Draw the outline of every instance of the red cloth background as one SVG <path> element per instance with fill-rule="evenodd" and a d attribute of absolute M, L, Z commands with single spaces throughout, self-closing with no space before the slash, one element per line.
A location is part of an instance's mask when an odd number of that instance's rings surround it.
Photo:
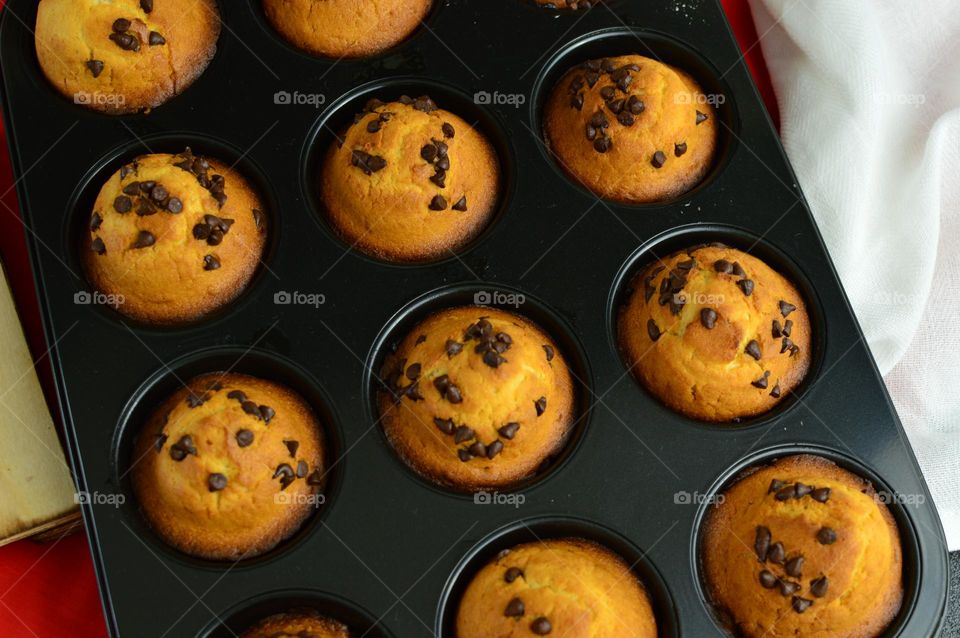
<path fill-rule="evenodd" d="M 75 534 L 54 543 L 40 544 L 27 540 L 0 548 L 0 636 L 34 636 L 39 638 L 58 637 L 67 633 L 73 638 L 102 638 L 107 635 L 86 539 L 83 534 Z M 34 358 L 40 359 L 46 350 L 32 275 L 27 255 L 24 230 L 19 217 L 5 133 L 0 126 L 0 251 Z M 770 112 L 776 117 L 776 102 L 762 57 L 747 0 L 722 0 L 746 60 Z M 48 362 L 45 357 L 39 363 L 38 368 L 49 402 L 53 405 L 55 401 Z"/>

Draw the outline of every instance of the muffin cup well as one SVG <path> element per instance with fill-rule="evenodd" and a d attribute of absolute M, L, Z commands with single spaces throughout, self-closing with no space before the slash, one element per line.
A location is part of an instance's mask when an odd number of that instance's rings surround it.
<path fill-rule="evenodd" d="M 587 60 L 636 54 L 652 58 L 686 72 L 699 84 L 705 97 L 709 100 L 720 123 L 717 133 L 717 144 L 712 167 L 698 184 L 678 196 L 660 201 L 645 203 L 615 202 L 619 206 L 645 208 L 666 206 L 689 199 L 700 190 L 706 188 L 722 170 L 733 150 L 739 123 L 732 93 L 723 80 L 720 72 L 695 50 L 671 37 L 654 31 L 617 27 L 591 32 L 565 43 L 548 57 L 534 83 L 529 115 L 533 130 L 540 136 L 540 150 L 550 165 L 569 182 L 581 191 L 590 192 L 564 168 L 549 147 L 545 136 L 543 110 L 551 93 L 566 73 Z"/>
<path fill-rule="evenodd" d="M 695 517 L 690 542 L 691 567 L 694 586 L 701 602 L 722 633 L 731 636 L 737 636 L 730 627 L 730 623 L 711 601 L 702 563 L 702 533 L 705 520 L 713 503 L 717 501 L 717 496 L 724 493 L 737 482 L 761 467 L 768 465 L 779 459 L 796 455 L 814 455 L 833 462 L 843 469 L 870 482 L 876 491 L 879 499 L 888 507 L 897 525 L 901 540 L 904 596 L 899 613 L 879 638 L 908 638 L 905 628 L 913 612 L 921 586 L 921 559 L 917 533 L 910 510 L 912 506 L 907 504 L 910 495 L 901 494 L 890 486 L 875 472 L 861 462 L 837 450 L 813 444 L 797 444 L 776 446 L 754 452 L 738 461 L 725 471 L 707 490 Z"/>
<path fill-rule="evenodd" d="M 111 449 L 113 483 L 124 497 L 120 508 L 129 528 L 148 543 L 150 548 L 193 566 L 222 569 L 258 566 L 292 550 L 310 535 L 321 519 L 331 508 L 341 485 L 345 461 L 342 457 L 343 439 L 336 416 L 331 409 L 332 403 L 326 393 L 307 371 L 291 361 L 266 350 L 240 347 L 214 347 L 197 351 L 174 360 L 151 375 L 134 393 L 121 413 Z M 140 511 L 132 484 L 132 470 L 136 463 L 134 456 L 135 442 L 156 408 L 191 379 L 199 375 L 226 371 L 245 374 L 275 382 L 288 388 L 304 399 L 319 420 L 326 450 L 326 483 L 317 510 L 291 535 L 263 554 L 235 563 L 202 559 L 182 553 L 166 543 L 150 526 Z"/>
<path fill-rule="evenodd" d="M 195 321 L 182 324 L 163 326 L 140 322 L 123 314 L 104 303 L 86 303 L 95 314 L 107 320 L 118 321 L 141 330 L 164 332 L 188 330 L 195 327 L 207 325 L 240 310 L 252 296 L 251 292 L 262 287 L 264 270 L 268 270 L 280 238 L 281 215 L 274 192 L 261 169 L 247 157 L 244 151 L 227 142 L 201 133 L 191 132 L 173 132 L 146 136 L 116 147 L 104 155 L 89 169 L 71 195 L 65 217 L 62 252 L 71 271 L 84 276 L 77 294 L 90 301 L 97 292 L 88 281 L 82 254 L 84 237 L 88 232 L 88 225 L 98 194 L 103 186 L 115 172 L 138 156 L 159 153 L 178 154 L 189 146 L 195 154 L 217 159 L 241 173 L 262 201 L 267 218 L 267 239 L 259 265 L 250 281 L 233 301 Z"/>
<path fill-rule="evenodd" d="M 419 267 L 456 260 L 486 239 L 508 207 L 515 184 L 516 162 L 511 143 L 499 118 L 475 101 L 473 97 L 457 88 L 421 77 L 401 77 L 374 81 L 358 87 L 336 99 L 324 110 L 308 132 L 301 154 L 301 187 L 304 199 L 312 210 L 320 228 L 346 249 L 369 261 L 400 267 Z M 342 131 L 346 129 L 368 101 L 375 98 L 388 102 L 398 99 L 402 95 L 413 97 L 429 95 L 439 108 L 453 113 L 474 126 L 484 136 L 494 149 L 499 165 L 499 191 L 495 208 L 485 227 L 472 239 L 449 256 L 431 260 L 406 262 L 382 260 L 356 249 L 344 239 L 329 219 L 320 191 L 323 163 L 325 155 Z"/>
<path fill-rule="evenodd" d="M 436 289 L 413 300 L 391 317 L 374 342 L 366 358 L 364 369 L 363 399 L 370 423 L 381 423 L 377 398 L 387 387 L 385 380 L 381 378 L 381 371 L 387 356 L 417 324 L 436 312 L 444 309 L 465 306 L 493 306 L 519 314 L 536 324 L 553 339 L 566 360 L 573 383 L 576 418 L 561 451 L 545 461 L 535 475 L 504 488 L 497 488 L 498 492 L 513 492 L 525 490 L 544 480 L 563 466 L 575 452 L 588 426 L 591 410 L 591 376 L 584 350 L 565 322 L 542 302 L 519 290 L 498 285 L 477 282 Z M 395 453 L 395 458 L 409 470 L 409 474 L 423 485 L 445 494 L 471 498 L 470 494 L 440 487 L 411 468 Z M 378 427 L 387 444 L 392 448 L 382 427 Z"/>
<path fill-rule="evenodd" d="M 743 229 L 726 225 L 692 224 L 673 228 L 652 238 L 639 247 L 625 262 L 615 277 L 608 299 L 607 310 L 609 339 L 616 356 L 622 363 L 626 372 L 630 372 L 631 363 L 626 359 L 620 343 L 618 324 L 619 312 L 629 299 L 635 277 L 652 263 L 673 253 L 695 246 L 719 242 L 757 257 L 786 278 L 795 286 L 805 301 L 811 329 L 812 351 L 809 368 L 803 380 L 796 389 L 785 396 L 768 412 L 734 422 L 711 423 L 680 415 L 683 419 L 703 427 L 740 430 L 746 427 L 763 425 L 775 420 L 802 400 L 803 394 L 815 381 L 819 372 L 825 348 L 826 324 L 816 291 L 800 267 L 784 253 L 765 240 Z M 663 410 L 674 413 L 642 385 L 637 376 L 630 374 L 645 394 Z"/>
<path fill-rule="evenodd" d="M 438 638 L 456 638 L 456 617 L 460 601 L 467 587 L 479 571 L 502 551 L 526 543 L 535 543 L 546 539 L 577 538 L 595 542 L 615 553 L 623 559 L 642 583 L 650 599 L 657 622 L 658 634 L 661 638 L 675 638 L 680 636 L 680 623 L 671 592 L 647 554 L 619 533 L 593 522 L 578 518 L 559 516 L 545 516 L 516 522 L 495 531 L 471 548 L 452 571 L 441 593 L 434 632 Z"/>

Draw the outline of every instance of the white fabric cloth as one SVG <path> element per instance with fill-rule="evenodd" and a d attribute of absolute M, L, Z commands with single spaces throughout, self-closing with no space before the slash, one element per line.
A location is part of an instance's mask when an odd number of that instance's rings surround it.
<path fill-rule="evenodd" d="M 779 104 L 782 140 L 903 422 L 932 493 L 952 550 L 960 549 L 960 329 L 960 2 L 955 0 L 749 0 Z"/>

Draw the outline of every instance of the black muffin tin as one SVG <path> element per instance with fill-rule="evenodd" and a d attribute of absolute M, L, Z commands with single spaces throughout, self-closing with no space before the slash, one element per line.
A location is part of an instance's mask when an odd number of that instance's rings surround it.
<path fill-rule="evenodd" d="M 211 66 L 188 91 L 148 114 L 113 117 L 91 112 L 60 96 L 43 78 L 33 49 L 34 0 L 9 0 L 0 31 L 4 106 L 17 182 L 78 490 L 126 497 L 123 505 L 87 504 L 83 510 L 110 631 L 117 636 L 235 636 L 262 614 L 310 606 L 350 622 L 359 636 L 450 637 L 459 594 L 472 574 L 499 550 L 516 543 L 569 535 L 601 541 L 629 560 L 652 594 L 662 637 L 724 635 L 705 599 L 697 559 L 698 530 L 708 499 L 746 467 L 797 452 L 821 453 L 873 481 L 889 497 L 903 537 L 906 602 L 886 636 L 931 637 L 942 623 L 947 587 L 947 554 L 940 523 L 910 447 L 799 188 L 718 3 L 712 0 L 613 1 L 584 12 L 561 13 L 520 1 L 440 0 L 424 24 L 408 41 L 373 59 L 333 61 L 300 54 L 272 32 L 255 0 L 221 2 L 224 28 Z M 582 399 L 575 437 L 548 469 L 518 490 L 474 498 L 437 489 L 413 474 L 392 452 L 375 418 L 373 402 L 382 355 L 418 318 L 447 304 L 510 300 L 509 292 L 524 295 L 519 309 L 551 332 L 571 362 Z M 325 504 L 295 537 L 264 556 L 233 565 L 189 559 L 166 546 L 145 526 L 128 486 L 132 437 L 150 408 L 192 374 L 226 369 L 278 379 L 302 393 L 325 419 L 334 466 Z M 808 380 L 798 392 L 766 416 L 721 427 L 693 421 L 663 407 L 629 375 L 615 343 L 614 318 L 632 274 L 657 255 L 715 240 L 758 254 L 796 282 L 810 306 L 816 350 Z M 232 307 L 189 328 L 161 329 L 137 325 L 102 305 L 89 304 L 79 256 L 80 235 L 100 183 L 125 161 L 143 152 L 179 151 L 186 145 L 236 165 L 258 185 L 272 216 L 271 241 L 257 279 Z M 487 230 L 456 257 L 421 265 L 389 265 L 349 250 L 325 221 L 316 194 L 318 159 L 338 128 L 370 97 L 393 99 L 402 94 L 429 95 L 487 133 L 498 151 L 504 181 L 497 217 Z M 564 174 L 544 149 L 539 123 L 545 94 L 565 70 L 585 59 L 629 53 L 656 56 L 693 74 L 718 103 L 720 142 L 716 166 L 700 186 L 670 202 L 632 207 L 598 200 Z M 279 303 L 294 292 L 324 295 L 317 306 Z M 321 108 L 304 105 L 294 92 L 324 95 Z"/>

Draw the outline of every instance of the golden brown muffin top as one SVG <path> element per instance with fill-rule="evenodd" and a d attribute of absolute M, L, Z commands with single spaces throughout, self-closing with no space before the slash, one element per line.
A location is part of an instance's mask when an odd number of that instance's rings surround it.
<path fill-rule="evenodd" d="M 638 203 L 659 201 L 679 195 L 696 185 L 711 167 L 716 144 L 716 119 L 713 111 L 695 81 L 684 72 L 655 60 L 637 54 L 589 61 L 566 73 L 551 93 L 545 111 L 545 132 L 549 147 L 563 168 L 577 181 L 600 196 L 617 201 Z"/>
<path fill-rule="evenodd" d="M 307 403 L 292 391 L 274 382 L 234 373 L 212 373 L 194 378 L 159 407 L 139 435 L 132 464 L 133 485 L 139 504 L 149 522 L 167 542 L 183 552 L 215 560 L 249 558 L 268 550 L 294 532 L 321 500 L 318 495 L 325 482 L 324 443 L 320 425 Z"/>
<path fill-rule="evenodd" d="M 457 115 L 441 109 L 428 97 L 411 98 L 404 96 L 397 102 L 370 101 L 348 129 L 330 148 L 325 160 L 321 180 L 323 200 L 332 223 L 351 245 L 380 258 L 402 261 L 417 261 L 447 256 L 476 236 L 492 216 L 497 197 L 499 169 L 495 153 L 487 140 Z"/>
<path fill-rule="evenodd" d="M 337 621 L 323 617 L 314 612 L 294 612 L 273 615 L 264 619 L 242 634 L 241 638 L 349 638 L 349 633 L 347 627 Z"/>
<path fill-rule="evenodd" d="M 655 616 L 645 589 L 628 566 L 619 556 L 593 542 L 572 538 L 542 541 L 518 546 L 503 552 L 477 574 L 464 593 L 457 615 L 457 638 L 495 638 L 547 635 L 571 638 L 655 638 L 657 634 Z"/>
<path fill-rule="evenodd" d="M 873 638 L 879 635 L 898 613 L 903 595 L 901 539 L 893 517 L 869 483 L 821 457 L 803 455 L 785 458 L 753 472 L 732 486 L 706 516 L 701 555 L 710 594 L 717 607 L 729 616 L 739 634 L 749 637 Z"/>
<path fill-rule="evenodd" d="M 314 55 L 339 58 L 361 57 L 374 55 L 397 44 L 408 37 L 426 17 L 432 5 L 432 0 L 325 0 L 321 3 L 314 0 L 263 0 L 264 12 L 276 30 L 295 46 Z"/>
<path fill-rule="evenodd" d="M 472 306 L 441 310 L 415 327 L 383 365 L 383 381 L 390 391 L 379 392 L 379 407 L 385 432 L 400 456 L 421 474 L 442 485 L 463 490 L 508 486 L 535 473 L 542 463 L 561 449 L 573 424 L 575 403 L 570 374 L 565 360 L 551 338 L 533 323 L 509 311 Z"/>
<path fill-rule="evenodd" d="M 128 316 L 151 323 L 174 324 L 192 321 L 232 300 L 240 293 L 258 267 L 266 241 L 267 219 L 260 201 L 241 174 L 216 160 L 195 156 L 188 148 L 184 153 L 143 155 L 115 172 L 99 191 L 84 239 L 86 271 L 97 291 L 117 297 L 116 309 Z"/>
<path fill-rule="evenodd" d="M 100 111 L 115 113 L 133 112 L 157 106 L 183 90 L 203 72 L 214 54 L 220 29 L 220 15 L 215 0 L 40 0 L 35 33 L 36 52 L 45 75 L 63 94 L 78 103 Z"/>
<path fill-rule="evenodd" d="M 619 325 L 620 342 L 630 367 L 649 390 L 670 407 L 691 417 L 711 421 L 729 421 L 766 412 L 800 384 L 809 368 L 811 355 L 811 328 L 804 301 L 791 283 L 760 260 L 739 250 L 716 244 L 680 251 L 651 264 L 634 279 L 631 296 L 620 312 Z"/>

